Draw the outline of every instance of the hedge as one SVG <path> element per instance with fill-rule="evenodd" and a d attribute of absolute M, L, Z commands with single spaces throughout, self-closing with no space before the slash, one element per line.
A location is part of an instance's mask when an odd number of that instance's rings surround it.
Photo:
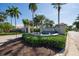
<path fill-rule="evenodd" d="M 57 48 L 61 49 L 65 47 L 65 41 L 66 37 L 65 39 L 66 36 L 62 35 L 58 35 L 54 36 L 53 35 L 49 36 L 38 36 L 30 34 L 23 34 L 22 37 L 25 42 L 32 45 L 33 46 L 46 46 L 54 48 L 55 48 L 59 49 Z"/>

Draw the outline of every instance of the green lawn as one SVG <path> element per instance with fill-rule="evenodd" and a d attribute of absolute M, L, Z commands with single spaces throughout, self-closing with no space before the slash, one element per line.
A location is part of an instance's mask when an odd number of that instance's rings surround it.
<path fill-rule="evenodd" d="M 61 49 L 65 47 L 66 35 L 60 35 L 52 36 L 54 35 L 48 36 L 38 36 L 30 34 L 23 34 L 23 36 L 22 36 L 25 42 L 32 45 L 32 46 L 36 46 L 43 45 L 54 48 L 58 48 Z"/>
<path fill-rule="evenodd" d="M 2 32 L 1 34 L 0 32 L 0 36 L 9 35 L 16 35 L 16 32 Z M 17 32 L 17 34 L 22 34 L 18 32 Z"/>

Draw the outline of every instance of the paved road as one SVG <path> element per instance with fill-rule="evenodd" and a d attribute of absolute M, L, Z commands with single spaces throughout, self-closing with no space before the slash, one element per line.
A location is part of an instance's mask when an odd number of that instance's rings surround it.
<path fill-rule="evenodd" d="M 4 42 L 15 39 L 16 38 L 23 36 L 21 34 L 19 35 L 15 36 L 17 35 L 12 35 L 0 36 L 0 44 L 1 46 Z"/>

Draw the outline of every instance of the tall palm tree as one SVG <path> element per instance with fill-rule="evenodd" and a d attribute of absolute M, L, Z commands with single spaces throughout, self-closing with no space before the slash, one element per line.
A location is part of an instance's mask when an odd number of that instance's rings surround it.
<path fill-rule="evenodd" d="M 64 5 L 66 3 L 52 3 L 53 6 L 56 10 L 57 8 L 58 14 L 58 26 L 60 23 L 60 15 L 61 5 Z"/>
<path fill-rule="evenodd" d="M 30 26 L 30 21 L 27 19 L 23 19 L 22 21 L 24 25 L 24 29 L 26 33 L 26 28 L 28 28 L 28 33 L 30 33 L 30 28 L 29 30 Z"/>
<path fill-rule="evenodd" d="M 9 14 L 7 15 L 11 17 L 11 24 L 12 26 L 12 21 L 13 15 L 12 10 L 14 9 L 12 7 L 8 7 L 8 9 L 6 9 L 6 13 Z"/>
<path fill-rule="evenodd" d="M 12 6 L 11 9 L 11 15 L 14 19 L 15 17 L 15 28 L 16 26 L 17 22 L 16 24 L 16 19 L 18 19 L 21 14 L 21 13 L 18 8 L 19 7 L 16 7 Z"/>
<path fill-rule="evenodd" d="M 35 11 L 37 10 L 37 6 L 36 3 L 30 3 L 29 6 L 29 10 L 31 10 L 32 14 L 32 19 L 33 21 Z"/>

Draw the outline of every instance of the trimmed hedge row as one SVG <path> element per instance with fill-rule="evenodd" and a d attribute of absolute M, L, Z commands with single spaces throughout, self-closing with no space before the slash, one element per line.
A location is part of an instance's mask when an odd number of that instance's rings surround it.
<path fill-rule="evenodd" d="M 65 47 L 65 36 L 64 35 L 60 35 L 52 36 L 54 35 L 50 36 L 38 36 L 30 34 L 23 34 L 22 36 L 25 42 L 31 44 L 33 46 L 46 46 L 54 48 L 58 48 L 61 49 Z"/>

